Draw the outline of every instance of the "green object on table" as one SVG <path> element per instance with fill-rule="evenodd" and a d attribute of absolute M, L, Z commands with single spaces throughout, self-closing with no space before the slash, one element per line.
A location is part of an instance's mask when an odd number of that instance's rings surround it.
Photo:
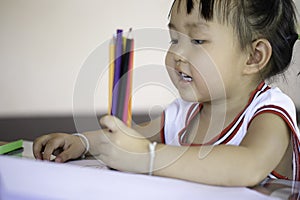
<path fill-rule="evenodd" d="M 8 153 L 15 150 L 19 149 L 23 147 L 23 140 L 21 140 L 23 139 L 7 143 L 3 145 L 0 145 L 0 155 Z"/>

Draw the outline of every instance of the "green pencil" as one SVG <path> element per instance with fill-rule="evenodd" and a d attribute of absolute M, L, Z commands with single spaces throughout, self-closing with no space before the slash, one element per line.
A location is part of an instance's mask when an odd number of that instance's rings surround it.
<path fill-rule="evenodd" d="M 18 149 L 23 147 L 23 140 L 18 140 L 16 141 L 10 142 L 3 145 L 0 145 L 0 155 L 5 154 Z"/>

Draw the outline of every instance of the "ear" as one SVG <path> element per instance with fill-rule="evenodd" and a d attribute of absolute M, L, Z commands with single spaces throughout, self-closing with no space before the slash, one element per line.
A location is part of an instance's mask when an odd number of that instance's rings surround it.
<path fill-rule="evenodd" d="M 243 72 L 244 72 L 244 74 L 248 75 L 257 73 L 262 70 L 266 67 L 271 57 L 272 53 L 272 47 L 270 43 L 267 39 L 258 39 L 254 41 L 253 40 L 251 47 L 251 51 L 249 54 L 248 61 L 247 59 L 246 65 Z"/>

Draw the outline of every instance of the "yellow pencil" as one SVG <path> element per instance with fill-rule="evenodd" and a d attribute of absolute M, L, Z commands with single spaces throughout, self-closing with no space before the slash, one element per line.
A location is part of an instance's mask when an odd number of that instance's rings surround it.
<path fill-rule="evenodd" d="M 108 112 L 109 116 L 111 114 L 112 102 L 113 83 L 114 79 L 114 70 L 115 52 L 115 38 L 113 37 L 110 42 L 109 47 L 109 80 L 109 84 L 108 105 Z"/>

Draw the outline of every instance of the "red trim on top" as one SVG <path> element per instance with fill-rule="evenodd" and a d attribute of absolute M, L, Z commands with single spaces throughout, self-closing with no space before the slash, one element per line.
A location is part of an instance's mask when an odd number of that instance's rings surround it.
<path fill-rule="evenodd" d="M 203 105 L 204 104 L 200 104 L 196 103 L 191 106 L 190 107 L 187 113 L 185 122 L 186 126 L 192 121 L 194 117 L 198 114 L 201 109 Z M 194 112 L 192 113 L 192 110 L 193 111 L 196 106 L 198 106 L 197 110 Z M 191 116 L 191 112 L 192 114 Z"/>
<path fill-rule="evenodd" d="M 165 112 L 163 112 L 161 116 L 161 126 L 160 135 L 162 144 L 165 144 L 165 136 L 164 132 L 165 122 Z"/>
<path fill-rule="evenodd" d="M 296 135 L 295 128 L 290 122 L 292 122 L 290 115 L 283 109 L 280 107 L 272 105 L 268 106 L 261 107 L 264 109 L 269 108 L 274 108 L 279 110 L 285 113 L 285 115 L 284 115 L 278 111 L 274 110 L 265 110 L 261 111 L 259 110 L 263 110 L 261 108 L 257 110 L 260 111 L 261 112 L 257 112 L 251 119 L 248 124 L 248 128 L 247 126 L 248 129 L 251 124 L 254 118 L 261 114 L 266 113 L 271 113 L 277 115 L 283 119 L 287 124 L 291 130 L 294 135 Z M 286 117 L 287 115 L 288 119 Z"/>
<path fill-rule="evenodd" d="M 237 122 L 248 107 L 252 102 L 257 94 L 260 92 L 259 96 L 271 88 L 268 85 L 263 91 L 262 88 L 266 85 L 264 81 L 258 85 L 258 86 L 251 94 L 247 104 L 244 108 L 235 118 L 225 129 L 223 129 L 221 133 L 213 138 L 209 141 L 203 144 L 187 144 L 181 143 L 180 139 L 182 135 L 186 129 L 186 127 L 184 128 L 180 131 L 179 140 L 180 144 L 183 145 L 199 146 L 206 145 L 211 145 L 213 144 L 225 136 L 229 130 L 233 129 L 232 128 Z M 240 123 L 230 135 L 229 138 L 231 139 L 226 138 L 225 141 L 230 141 L 237 133 L 242 124 L 243 120 L 242 118 L 240 122 Z M 225 144 L 223 141 L 222 144 Z M 188 125 L 187 123 L 186 126 Z"/>
<path fill-rule="evenodd" d="M 203 106 L 204 105 L 196 103 L 192 105 L 191 105 L 187 113 L 186 118 L 185 127 L 181 130 L 179 131 L 178 136 L 179 144 L 183 146 L 186 146 L 191 144 L 187 144 L 182 141 L 185 141 L 187 136 L 187 134 L 186 136 L 185 134 L 183 139 L 180 139 L 185 132 L 187 128 L 187 127 L 194 118 L 200 111 Z M 197 105 L 199 107 L 195 110 L 196 111 L 192 113 L 192 112 Z M 190 117 L 191 112 L 192 114 Z"/>
<path fill-rule="evenodd" d="M 289 178 L 278 173 L 277 173 L 275 170 L 271 172 L 272 175 L 279 179 L 289 180 Z"/>
<path fill-rule="evenodd" d="M 241 116 L 244 112 L 246 108 L 241 112 L 240 112 L 234 120 L 224 129 L 222 131 L 219 135 L 216 136 L 206 143 L 202 144 L 205 145 L 211 145 L 218 141 L 220 139 L 224 137 L 231 128 L 232 130 L 232 128 L 237 122 L 240 118 Z M 239 130 L 238 129 L 234 131 L 235 133 Z M 239 125 L 238 128 L 240 127 Z M 232 135 L 231 133 L 230 136 Z"/>
<path fill-rule="evenodd" d="M 257 110 L 255 115 L 254 116 L 258 113 L 260 112 L 260 110 L 271 108 L 271 109 L 275 109 L 279 110 L 285 114 L 288 118 L 288 119 L 291 123 L 293 121 L 292 118 L 286 110 L 281 107 L 274 105 L 266 105 L 262 107 Z"/>
<path fill-rule="evenodd" d="M 255 90 L 254 90 L 250 96 L 247 106 L 254 100 L 254 98 L 258 92 L 260 92 L 261 90 L 261 94 L 270 89 L 270 88 L 268 85 L 262 92 L 261 89 L 262 91 L 262 88 L 266 85 L 264 81 L 262 82 L 261 82 Z"/>
<path fill-rule="evenodd" d="M 242 125 L 244 121 L 244 116 L 240 121 L 238 125 L 230 135 L 229 137 L 224 140 L 221 144 L 226 144 L 235 136 Z"/>
<path fill-rule="evenodd" d="M 295 168 L 295 179 L 296 181 L 300 181 L 300 154 L 299 150 L 300 146 L 299 137 L 298 139 L 296 135 L 293 135 L 293 150 L 295 151 L 294 156 L 295 154 L 295 159 L 297 163 L 296 167 Z"/>
<path fill-rule="evenodd" d="M 185 132 L 187 128 L 188 127 L 184 127 L 178 134 L 178 140 L 180 145 L 183 146 L 187 146 L 191 145 L 183 142 L 183 140 L 184 142 L 187 136 L 185 135 L 183 139 L 181 139 L 182 136 Z"/>
<path fill-rule="evenodd" d="M 221 133 L 208 142 L 201 145 L 210 145 L 216 142 L 220 139 L 224 137 L 231 128 L 235 125 L 238 120 L 248 107 L 253 101 L 256 95 L 260 92 L 262 93 L 258 94 L 260 95 L 270 89 L 270 87 L 268 86 L 262 91 L 260 90 L 266 85 L 265 82 L 261 82 L 255 90 L 254 90 L 250 96 L 248 103 L 244 108 L 235 118 Z M 234 131 L 234 135 L 230 134 L 230 137 L 233 138 L 234 136 L 238 131 L 241 125 L 239 125 L 239 126 L 235 128 L 238 129 Z M 241 122 L 241 124 L 243 120 L 242 118 Z"/>

